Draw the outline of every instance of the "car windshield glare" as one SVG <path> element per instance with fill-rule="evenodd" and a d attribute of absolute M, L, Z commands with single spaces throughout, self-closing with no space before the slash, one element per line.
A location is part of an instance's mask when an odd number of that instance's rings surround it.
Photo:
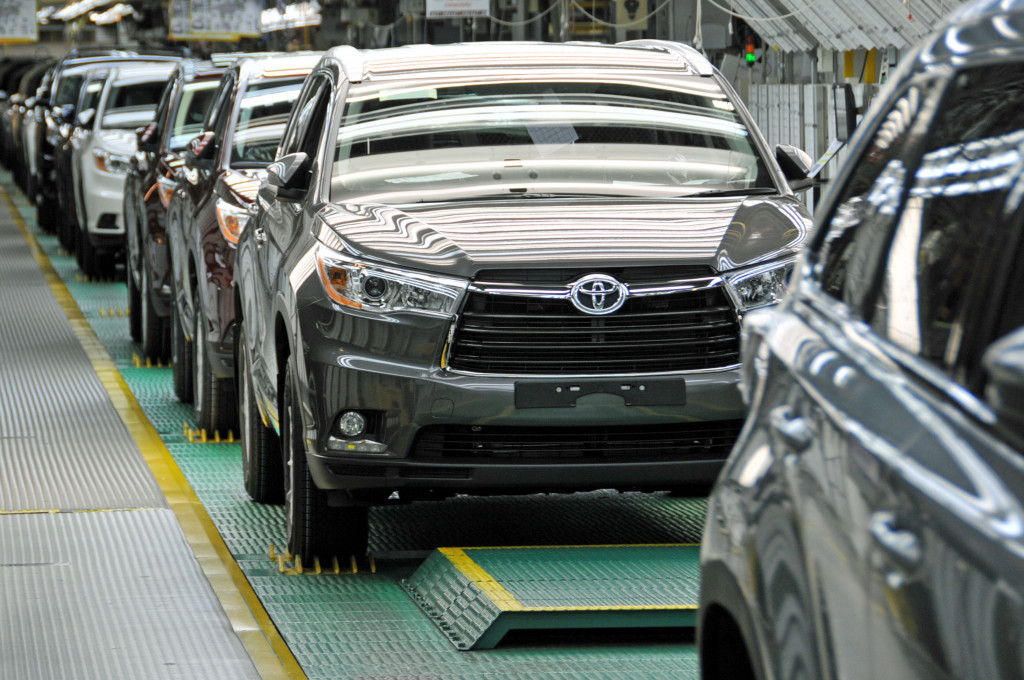
<path fill-rule="evenodd" d="M 238 120 L 232 138 L 230 166 L 234 168 L 264 167 L 273 161 L 294 103 L 302 89 L 303 79 L 275 79 L 253 83 L 248 86 L 241 100 Z"/>
<path fill-rule="evenodd" d="M 629 80 L 569 78 L 555 73 L 542 78 L 514 74 L 503 79 L 494 77 L 410 82 L 370 82 L 351 86 L 338 136 L 331 180 L 332 202 L 422 202 L 509 195 L 573 195 L 673 197 L 712 191 L 775 187 L 746 127 L 723 91 L 711 79 L 630 76 Z"/>

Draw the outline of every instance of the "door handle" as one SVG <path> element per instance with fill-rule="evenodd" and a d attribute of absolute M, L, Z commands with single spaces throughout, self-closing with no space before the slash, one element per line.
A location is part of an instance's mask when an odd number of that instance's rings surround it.
<path fill-rule="evenodd" d="M 770 413 L 770 423 L 773 431 L 777 433 L 789 450 L 795 453 L 799 453 L 807 449 L 813 440 L 813 433 L 805 417 L 793 416 L 789 406 L 784 405 L 774 408 Z"/>
<path fill-rule="evenodd" d="M 255 240 L 258 245 L 263 245 L 267 240 L 267 236 L 264 228 L 260 227 L 255 230 L 253 234 Z"/>
<path fill-rule="evenodd" d="M 920 540 L 914 532 L 899 527 L 895 513 L 887 511 L 878 511 L 872 514 L 870 530 L 872 536 L 879 545 L 902 567 L 906 569 L 913 569 L 921 563 L 923 556 Z"/>

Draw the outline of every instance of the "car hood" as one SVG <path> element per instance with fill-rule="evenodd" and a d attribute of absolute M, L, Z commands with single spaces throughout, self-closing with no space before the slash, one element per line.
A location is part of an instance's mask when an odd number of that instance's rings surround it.
<path fill-rule="evenodd" d="M 397 207 L 381 205 L 327 205 L 318 215 L 322 225 L 318 238 L 330 247 L 357 256 L 440 273 L 471 277 L 482 269 L 562 266 L 591 267 L 618 265 L 705 264 L 721 272 L 770 259 L 795 250 L 807 239 L 812 219 L 799 201 L 788 196 L 758 197 L 745 198 L 701 198 L 670 200 L 573 199 L 525 198 L 516 200 L 458 202 Z"/>

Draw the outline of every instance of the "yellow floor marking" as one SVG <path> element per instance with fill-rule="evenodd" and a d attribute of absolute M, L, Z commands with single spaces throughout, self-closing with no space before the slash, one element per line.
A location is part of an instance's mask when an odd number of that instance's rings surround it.
<path fill-rule="evenodd" d="M 456 568 L 460 572 L 469 579 L 493 602 L 503 611 L 524 611 L 526 608 L 510 593 L 481 567 L 465 554 L 462 548 L 438 548 L 439 552 L 446 556 Z"/>
<path fill-rule="evenodd" d="M 472 559 L 465 551 L 482 550 L 509 550 L 599 548 L 676 547 L 699 547 L 699 544 L 685 543 L 664 544 L 658 543 L 645 544 L 558 545 L 469 547 L 465 548 L 438 548 L 439 552 L 449 559 L 455 568 L 471 581 L 497 606 L 503 611 L 538 612 L 607 611 L 686 610 L 698 610 L 697 605 L 636 605 L 580 606 L 528 607 L 521 603 L 491 575 Z"/>
<path fill-rule="evenodd" d="M 0 194 L 27 243 L 36 261 L 118 412 L 131 434 L 181 526 L 193 552 L 222 605 L 234 630 L 244 644 L 263 680 L 304 679 L 305 675 L 231 554 L 211 519 L 129 388 L 40 245 L 29 229 L 5 187 L 0 186 Z"/>

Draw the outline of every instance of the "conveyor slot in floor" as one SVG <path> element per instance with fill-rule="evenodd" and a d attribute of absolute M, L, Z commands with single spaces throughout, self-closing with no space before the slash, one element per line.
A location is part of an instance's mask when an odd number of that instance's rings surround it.
<path fill-rule="evenodd" d="M 529 629 L 645 628 L 690 627 L 695 625 L 699 588 L 699 545 L 642 545 L 487 548 L 438 548 L 404 584 L 407 592 L 459 650 L 493 649 L 509 631 Z"/>

